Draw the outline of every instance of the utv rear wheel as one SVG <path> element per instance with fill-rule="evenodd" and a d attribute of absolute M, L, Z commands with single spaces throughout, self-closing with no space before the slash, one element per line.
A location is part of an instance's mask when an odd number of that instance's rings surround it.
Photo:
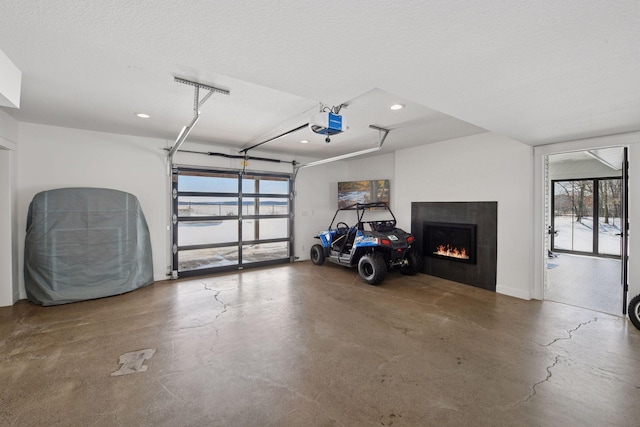
<path fill-rule="evenodd" d="M 361 280 L 368 284 L 376 285 L 383 281 L 387 274 L 387 269 L 386 264 L 383 258 L 380 254 L 366 254 L 358 261 L 358 270 Z"/>
<path fill-rule="evenodd" d="M 420 271 L 421 267 L 421 260 L 415 252 L 412 251 L 407 254 L 406 259 L 406 264 L 401 267 L 400 272 L 405 275 L 414 275 Z"/>
<path fill-rule="evenodd" d="M 640 330 L 640 295 L 636 295 L 630 302 L 628 308 L 628 315 L 631 321 L 636 328 Z"/>
<path fill-rule="evenodd" d="M 325 259 L 324 249 L 322 245 L 316 244 L 317 245 L 313 245 L 310 251 L 310 257 L 314 265 L 321 265 L 324 263 Z"/>

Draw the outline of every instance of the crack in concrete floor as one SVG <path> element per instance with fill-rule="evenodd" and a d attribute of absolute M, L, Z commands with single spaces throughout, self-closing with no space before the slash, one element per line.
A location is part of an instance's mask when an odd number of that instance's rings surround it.
<path fill-rule="evenodd" d="M 555 368 L 563 357 L 558 354 L 555 358 L 553 363 L 545 368 L 547 373 L 546 377 L 542 380 L 532 385 L 532 391 L 530 395 L 520 403 L 526 403 L 537 395 L 537 387 L 544 383 L 548 382 L 552 377 L 552 369 Z M 596 316 L 595 318 L 586 322 L 582 322 L 572 329 L 566 331 L 569 337 L 560 337 L 555 339 L 549 343 L 542 346 L 547 348 L 561 340 L 572 340 L 574 333 L 584 326 L 597 321 L 598 319 Z"/>
<path fill-rule="evenodd" d="M 219 329 L 216 324 L 216 322 L 220 316 L 227 312 L 227 304 L 219 298 L 219 297 L 222 292 L 236 289 L 238 288 L 226 288 L 220 289 L 210 288 L 206 282 L 202 282 L 205 290 L 208 291 L 215 292 L 214 297 L 215 301 L 222 306 L 222 310 L 218 313 L 216 315 L 213 320 L 212 325 L 215 329 L 216 337 L 218 337 L 219 333 Z"/>
<path fill-rule="evenodd" d="M 597 321 L 598 319 L 596 316 L 595 318 L 589 321 L 580 323 L 576 328 L 569 330 L 565 331 L 568 333 L 568 337 L 560 337 L 555 339 L 551 342 L 545 345 L 542 346 L 547 347 L 548 347 L 562 340 L 571 340 L 573 337 L 573 333 L 574 333 L 584 326 Z"/>
<path fill-rule="evenodd" d="M 553 364 L 547 367 L 546 368 L 547 376 L 542 380 L 536 383 L 532 386 L 532 390 L 531 394 L 521 403 L 526 403 L 534 397 L 536 396 L 537 392 L 537 387 L 542 384 L 549 381 L 553 375 L 551 371 L 559 362 L 562 357 L 563 356 L 557 355 L 559 356 L 556 356 Z"/>
<path fill-rule="evenodd" d="M 545 368 L 546 373 L 543 379 L 535 383 L 531 386 L 529 395 L 525 398 L 503 408 L 503 409 L 512 408 L 526 403 L 538 395 L 540 386 L 552 380 L 554 370 L 566 357 L 557 354 L 550 365 Z M 258 379 L 269 383 L 274 386 L 285 388 L 295 395 L 302 398 L 308 402 L 315 404 L 322 409 L 318 398 L 324 390 L 320 390 L 314 397 L 304 395 L 294 388 L 287 384 L 267 378 L 262 377 L 244 376 L 247 378 Z M 590 320 L 580 323 L 575 327 L 565 331 L 567 336 L 558 337 L 545 344 L 536 344 L 545 348 L 549 348 L 560 341 L 571 340 L 580 329 L 587 325 L 598 321 L 598 316 Z M 204 283 L 205 290 L 214 292 L 214 298 L 221 306 L 221 310 L 215 317 L 214 322 L 223 314 L 227 311 L 227 305 L 221 298 L 221 293 L 227 289 L 217 289 L 210 287 L 210 284 Z M 443 300 L 451 296 L 446 292 L 428 303 L 413 301 L 412 302 L 431 307 L 441 313 L 444 309 L 438 305 Z M 354 292 L 379 293 L 377 288 L 371 289 L 365 287 L 357 286 L 359 283 L 359 277 L 355 274 L 350 283 L 355 287 Z M 314 270 L 314 275 L 322 282 L 330 285 L 343 287 L 344 285 L 331 280 L 328 276 Z M 445 313 L 453 319 L 464 320 L 466 324 L 470 324 L 475 327 L 485 330 L 486 326 L 479 324 L 461 316 L 451 316 L 451 313 Z M 385 295 L 398 300 L 411 300 L 405 296 L 389 295 Z M 382 363 L 383 364 L 393 361 L 397 356 Z M 328 291 L 329 295 L 335 297 L 332 291 Z M 218 332 L 218 328 L 216 326 L 216 336 Z M 423 286 L 423 288 L 427 288 L 431 286 Z M 436 285 L 435 289 L 440 289 Z M 400 331 L 406 334 L 406 331 Z"/>

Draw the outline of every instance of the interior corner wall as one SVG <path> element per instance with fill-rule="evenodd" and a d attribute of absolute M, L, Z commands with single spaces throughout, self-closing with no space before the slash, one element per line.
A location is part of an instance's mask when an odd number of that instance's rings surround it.
<path fill-rule="evenodd" d="M 469 202 L 498 201 L 498 235 L 496 292 L 524 299 L 531 299 L 533 263 L 533 151 L 531 147 L 510 138 L 492 133 L 483 133 L 475 135 L 397 151 L 395 155 L 395 212 L 399 223 L 411 223 L 411 202 Z"/>
<path fill-rule="evenodd" d="M 386 179 L 390 179 L 391 193 L 391 204 L 393 209 L 394 195 L 394 179 L 395 155 L 391 153 L 357 158 L 329 163 L 313 167 L 300 169 L 296 179 L 295 248 L 296 257 L 300 260 L 308 260 L 310 256 L 310 247 L 319 242 L 314 237 L 318 232 L 328 228 L 338 206 L 337 183 L 343 181 Z"/>
<path fill-rule="evenodd" d="M 313 237 L 321 231 L 328 228 L 338 206 L 337 182 L 346 181 L 348 176 L 347 163 L 342 160 L 311 167 L 300 169 L 295 180 L 295 231 L 294 254 L 299 261 L 310 259 L 310 248 L 319 241 Z"/>
<path fill-rule="evenodd" d="M 0 111 L 0 307 L 13 305 L 19 299 L 18 282 L 18 261 L 16 211 L 16 178 L 19 123 L 3 111 Z"/>
<path fill-rule="evenodd" d="M 348 174 L 346 180 L 350 181 L 367 180 L 381 180 L 388 179 L 390 182 L 390 207 L 395 214 L 394 206 L 395 200 L 395 153 L 387 153 L 389 154 L 369 155 L 367 157 L 353 158 L 347 162 L 347 168 Z M 410 223 L 404 224 L 408 230 Z M 403 228 L 403 223 L 398 226 Z"/>
<path fill-rule="evenodd" d="M 150 230 L 155 280 L 166 279 L 167 267 L 166 263 L 168 242 L 168 182 L 165 145 L 166 141 L 162 140 L 26 123 L 20 123 L 20 152 L 18 164 L 18 248 L 20 269 L 24 264 L 24 243 L 28 206 L 37 192 L 66 187 L 94 187 L 115 189 L 133 194 L 140 202 Z M 19 280 L 20 298 L 25 298 L 24 277 L 20 272 Z"/>

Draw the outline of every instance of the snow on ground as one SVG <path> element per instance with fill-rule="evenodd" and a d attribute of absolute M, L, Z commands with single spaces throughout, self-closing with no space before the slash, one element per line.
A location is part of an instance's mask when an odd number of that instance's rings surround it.
<path fill-rule="evenodd" d="M 554 249 L 558 249 L 588 252 L 593 252 L 593 217 L 583 217 L 580 222 L 575 222 L 575 217 L 567 216 L 556 216 L 554 219 L 554 229 L 557 233 L 554 238 Z M 598 239 L 599 243 L 599 253 L 603 254 L 620 255 L 620 236 L 615 235 L 620 233 L 620 218 L 609 218 L 609 224 L 604 223 L 604 218 L 600 218 Z"/>

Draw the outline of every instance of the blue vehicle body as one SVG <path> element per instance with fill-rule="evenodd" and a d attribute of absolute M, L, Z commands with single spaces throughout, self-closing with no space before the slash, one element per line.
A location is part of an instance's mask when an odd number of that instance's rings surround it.
<path fill-rule="evenodd" d="M 370 284 L 379 284 L 386 276 L 388 271 L 397 267 L 404 274 L 411 275 L 417 273 L 420 268 L 419 257 L 412 248 L 414 237 L 396 226 L 396 220 L 387 203 L 357 203 L 346 208 L 337 210 L 328 229 L 320 232 L 315 237 L 321 242 L 311 248 L 311 261 L 317 265 L 322 265 L 325 260 L 348 267 L 357 267 L 362 280 Z M 350 226 L 343 222 L 336 222 L 336 218 L 342 211 L 355 211 L 356 220 L 355 224 Z M 375 218 L 365 218 L 366 214 L 370 214 L 376 212 Z"/>

